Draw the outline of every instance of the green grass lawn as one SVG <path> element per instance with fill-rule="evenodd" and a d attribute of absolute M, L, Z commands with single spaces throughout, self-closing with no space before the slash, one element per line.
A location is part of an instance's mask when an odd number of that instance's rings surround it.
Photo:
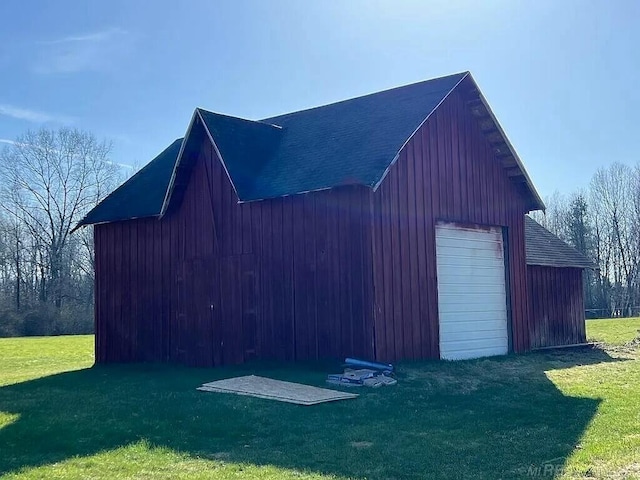
<path fill-rule="evenodd" d="M 162 365 L 134 365 L 92 366 L 93 336 L 0 339 L 0 474 L 10 478 L 145 478 L 294 479 L 365 478 L 369 479 L 432 478 L 454 479 L 571 478 L 640 478 L 640 349 L 633 341 L 640 320 L 588 321 L 589 338 L 612 343 L 595 348 L 545 352 L 461 362 L 409 362 L 398 365 L 398 386 L 362 391 L 359 399 L 306 407 L 247 397 L 195 391 L 200 383 L 239 374 L 251 373 L 322 386 L 327 372 L 339 371 L 338 364 L 251 365 L 240 368 L 194 369 Z"/>
<path fill-rule="evenodd" d="M 632 319 L 601 319 L 587 320 L 587 336 L 589 341 L 598 341 L 613 344 L 622 344 L 629 341 L 634 338 L 640 336 L 640 318 Z"/>

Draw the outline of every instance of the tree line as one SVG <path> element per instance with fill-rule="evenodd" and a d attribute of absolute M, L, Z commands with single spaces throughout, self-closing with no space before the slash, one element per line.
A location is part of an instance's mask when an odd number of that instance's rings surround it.
<path fill-rule="evenodd" d="M 635 167 L 620 163 L 614 163 L 608 167 L 599 169 L 594 175 L 587 189 L 577 191 L 567 195 L 556 192 L 545 200 L 547 208 L 546 215 L 536 211 L 531 216 L 553 233 L 581 252 L 594 262 L 599 269 L 585 272 L 585 303 L 588 317 L 640 316 L 640 164 Z"/>
<path fill-rule="evenodd" d="M 93 289 L 94 269 L 92 228 L 74 229 L 81 218 L 123 180 L 121 169 L 110 160 L 111 144 L 83 131 L 63 128 L 55 131 L 45 129 L 23 135 L 0 151 L 0 336 L 27 335 L 47 335 L 65 333 L 90 333 L 93 329 Z M 598 268 L 585 273 L 585 302 L 589 316 L 630 316 L 640 314 L 640 165 L 634 167 L 616 163 L 597 171 L 587 189 L 564 195 L 557 192 L 546 199 L 547 211 L 531 214 L 538 222 L 591 259 Z"/>
<path fill-rule="evenodd" d="M 48 335 L 64 333 L 89 333 L 93 331 L 93 242 L 91 229 L 87 228 L 72 232 L 82 217 L 121 181 L 120 168 L 109 160 L 111 144 L 83 131 L 64 128 L 54 131 L 45 129 L 26 133 L 4 148 L 0 154 L 0 336 L 27 335 Z"/>

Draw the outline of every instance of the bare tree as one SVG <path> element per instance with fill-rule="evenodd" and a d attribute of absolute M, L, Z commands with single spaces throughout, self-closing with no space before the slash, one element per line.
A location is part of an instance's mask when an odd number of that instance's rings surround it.
<path fill-rule="evenodd" d="M 545 197 L 546 212 L 538 211 L 532 212 L 531 216 L 539 223 L 557 236 L 564 239 L 566 238 L 566 230 L 569 207 L 565 196 L 556 190 L 551 196 Z"/>
<path fill-rule="evenodd" d="M 97 139 L 89 133 L 73 129 L 64 128 L 56 131 L 43 129 L 36 132 L 28 132 L 3 151 L 0 157 L 0 200 L 6 213 L 21 224 L 33 241 L 32 261 L 36 263 L 36 282 L 39 286 L 41 301 L 52 300 L 56 307 L 60 308 L 64 295 L 64 280 L 69 276 L 68 263 L 71 231 L 87 210 L 106 194 L 118 178 L 118 168 L 108 160 L 112 144 Z"/>
<path fill-rule="evenodd" d="M 591 196 L 594 206 L 595 232 L 598 243 L 599 258 L 602 276 L 612 283 L 612 309 L 624 314 L 631 314 L 631 308 L 637 301 L 636 294 L 640 261 L 640 246 L 638 234 L 640 230 L 640 218 L 635 210 L 634 199 L 638 194 L 637 172 L 625 164 L 615 163 L 608 168 L 599 170 L 594 176 L 591 183 Z"/>

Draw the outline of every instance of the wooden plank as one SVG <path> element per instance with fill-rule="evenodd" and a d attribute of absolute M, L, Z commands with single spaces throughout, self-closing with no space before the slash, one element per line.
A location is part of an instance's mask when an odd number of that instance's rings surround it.
<path fill-rule="evenodd" d="M 102 278 L 104 274 L 103 261 L 102 259 L 106 249 L 101 239 L 103 230 L 102 226 L 97 225 L 93 227 L 94 257 L 94 328 L 95 334 L 94 339 L 95 359 L 96 363 L 105 363 L 105 338 L 103 314 L 103 300 L 102 300 L 104 288 Z"/>
<path fill-rule="evenodd" d="M 402 312 L 401 317 L 403 336 L 403 358 L 416 359 L 413 349 L 414 345 L 412 282 L 412 264 L 416 260 L 412 258 L 411 231 L 410 218 L 411 212 L 408 199 L 409 182 L 408 167 L 409 160 L 408 155 L 409 150 L 405 149 L 404 154 L 400 156 L 397 166 L 398 176 L 398 214 L 400 242 L 400 280 Z M 412 212 L 415 216 L 415 204 Z"/>
<path fill-rule="evenodd" d="M 262 255 L 263 281 L 261 286 L 262 314 L 262 334 L 260 338 L 263 350 L 264 358 L 274 359 L 279 354 L 275 350 L 276 339 L 275 338 L 275 332 L 273 299 L 273 292 L 274 282 L 281 280 L 276 275 L 275 263 L 273 259 L 272 226 L 272 221 L 271 202 L 266 202 L 262 204 Z M 295 242 L 294 244 L 294 254 L 295 252 Z"/>
<path fill-rule="evenodd" d="M 457 114 L 457 104 L 452 102 L 447 102 L 448 112 L 450 116 L 448 133 L 450 148 L 448 152 L 451 159 L 451 175 L 449 185 L 447 189 L 451 192 L 451 216 L 459 222 L 462 217 L 462 181 L 460 173 L 460 165 L 462 161 L 459 149 L 459 118 Z"/>
<path fill-rule="evenodd" d="M 119 249 L 121 257 L 121 271 L 117 288 L 118 289 L 117 296 L 120 301 L 120 311 L 119 313 L 122 323 L 128 325 L 129 333 L 128 356 L 132 359 L 137 359 L 136 343 L 137 327 L 135 317 L 131 317 L 131 271 L 130 238 L 129 233 L 131 221 L 118 223 L 119 239 L 120 244 Z"/>
<path fill-rule="evenodd" d="M 112 229 L 113 233 L 114 257 L 113 256 L 114 266 L 114 276 L 109 287 L 111 291 L 113 320 L 117 330 L 121 335 L 121 346 L 120 350 L 123 361 L 132 361 L 130 347 L 132 339 L 131 338 L 133 328 L 129 323 L 123 320 L 122 315 L 122 300 L 121 293 L 123 273 L 122 250 L 122 228 L 121 223 L 116 223 Z"/>
<path fill-rule="evenodd" d="M 242 247 L 241 252 L 244 254 L 249 254 L 253 253 L 253 248 L 252 241 L 253 237 L 251 220 L 252 222 L 252 208 L 256 205 L 252 203 L 245 203 L 237 206 L 241 218 L 242 228 L 241 226 L 242 234 Z"/>
<path fill-rule="evenodd" d="M 221 212 L 222 219 L 221 224 L 221 237 L 222 255 L 231 255 L 234 253 L 233 240 L 234 225 L 231 210 L 233 199 L 230 185 L 225 173 L 220 173 L 221 203 L 222 207 Z"/>
<path fill-rule="evenodd" d="M 394 351 L 394 360 L 404 357 L 405 353 L 404 346 L 403 315 L 402 302 L 402 279 L 401 264 L 401 251 L 402 247 L 400 229 L 399 191 L 398 182 L 398 169 L 393 169 L 389 174 L 388 178 L 390 183 L 390 213 L 391 243 L 390 250 L 392 253 L 392 271 L 393 299 Z"/>
<path fill-rule="evenodd" d="M 437 219 L 452 219 L 449 211 L 450 205 L 447 195 L 449 185 L 447 183 L 447 154 L 446 139 L 444 133 L 446 126 L 443 110 L 436 111 L 435 119 L 436 135 L 432 138 L 437 140 L 437 152 L 435 159 L 438 164 L 438 172 L 437 183 L 434 188 L 439 194 L 439 206 Z"/>
<path fill-rule="evenodd" d="M 250 254 L 245 254 L 240 257 L 240 283 L 242 299 L 242 347 L 243 361 L 250 360 L 255 358 L 255 348 L 256 340 L 255 336 L 256 330 L 256 313 L 257 309 L 256 300 L 256 264 L 254 255 Z"/>
<path fill-rule="evenodd" d="M 428 311 L 427 259 L 426 261 L 427 244 L 425 231 L 427 220 L 424 190 L 426 189 L 423 169 L 424 161 L 422 157 L 423 150 L 422 135 L 417 135 L 413 142 L 413 185 L 415 208 L 414 218 L 416 231 L 415 246 L 415 264 L 417 280 L 415 284 L 414 300 L 417 299 L 417 312 L 413 312 L 418 326 L 414 326 L 414 331 L 418 340 L 414 347 L 414 352 L 417 358 L 427 358 L 429 354 L 428 339 L 428 324 L 429 320 Z"/>
<path fill-rule="evenodd" d="M 264 320 L 263 308 L 264 304 L 263 285 L 267 279 L 265 277 L 266 273 L 263 261 L 263 248 L 262 244 L 263 240 L 262 229 L 262 211 L 264 207 L 262 203 L 255 205 L 252 211 L 253 238 L 252 242 L 256 253 L 256 266 L 257 270 L 256 277 L 256 305 L 255 348 L 255 352 L 256 358 L 264 358 L 264 334 L 265 328 L 263 324 Z M 290 245 L 288 251 L 292 251 Z"/>
<path fill-rule="evenodd" d="M 296 227 L 293 232 L 293 264 L 295 290 L 294 291 L 295 355 L 295 360 L 303 360 L 308 358 L 309 319 L 307 318 L 306 299 L 307 278 L 306 271 L 305 244 L 304 210 L 303 197 L 297 197 L 292 204 L 293 216 Z"/>
<path fill-rule="evenodd" d="M 315 230 L 316 246 L 316 278 L 317 300 L 316 312 L 317 324 L 317 334 L 318 358 L 331 358 L 331 345 L 333 338 L 331 327 L 331 315 L 329 307 L 331 283 L 329 276 L 329 264 L 327 251 L 328 245 L 327 231 L 328 227 L 327 222 L 327 198 L 326 191 L 315 195 L 315 210 L 316 226 Z"/>
<path fill-rule="evenodd" d="M 386 356 L 381 358 L 387 361 L 395 360 L 395 344 L 394 305 L 395 302 L 393 286 L 393 244 L 392 240 L 393 224 L 393 220 L 391 214 L 391 181 L 385 181 L 380 190 L 380 197 L 382 202 L 380 208 L 380 227 L 382 230 L 382 251 L 380 252 L 384 267 L 383 271 L 384 281 L 384 310 L 383 319 L 386 329 L 385 336 L 383 340 L 386 345 L 384 349 Z"/>
<path fill-rule="evenodd" d="M 281 268 L 282 276 L 284 313 L 283 314 L 283 330 L 284 358 L 287 360 L 295 360 L 295 313 L 294 304 L 295 286 L 293 282 L 293 258 L 292 253 L 294 234 L 294 230 L 297 228 L 296 221 L 293 216 L 293 205 L 294 199 L 290 197 L 288 198 L 283 198 L 283 227 L 282 238 L 280 244 L 283 259 Z"/>
<path fill-rule="evenodd" d="M 456 131 L 459 165 L 459 184 L 458 188 L 460 196 L 459 198 L 460 206 L 459 217 L 462 222 L 469 222 L 468 195 L 468 172 L 467 174 L 468 163 L 465 123 L 464 118 L 464 105 L 460 99 L 457 104 L 457 127 Z"/>
<path fill-rule="evenodd" d="M 277 359 L 284 360 L 287 358 L 287 351 L 286 338 L 288 338 L 289 328 L 284 323 L 284 275 L 283 268 L 284 264 L 282 243 L 283 229 L 283 199 L 280 198 L 270 201 L 271 227 L 271 247 L 270 245 L 273 269 L 271 273 L 273 284 L 271 288 L 272 296 L 271 302 L 273 315 L 272 318 L 272 336 L 273 348 Z"/>
<path fill-rule="evenodd" d="M 164 219 L 159 222 L 161 231 L 161 286 L 161 318 L 163 335 L 162 344 L 162 357 L 157 360 L 166 361 L 170 358 L 171 344 L 170 338 L 171 332 L 171 280 L 174 276 L 173 267 L 173 259 L 170 251 L 171 227 L 171 223 Z M 132 252 L 138 253 L 134 243 L 137 243 L 137 228 L 132 231 L 132 235 L 131 239 L 133 246 Z M 135 265 L 137 261 L 132 260 L 132 264 Z M 137 284 L 137 278 L 132 283 Z"/>
<path fill-rule="evenodd" d="M 363 246 L 363 231 L 364 225 L 363 218 L 366 214 L 363 212 L 362 195 L 358 186 L 347 187 L 347 193 L 349 197 L 348 201 L 351 206 L 350 210 L 352 215 L 350 225 L 351 251 L 350 260 L 351 258 L 350 281 L 349 287 L 351 294 L 351 309 L 352 329 L 354 342 L 353 349 L 353 354 L 361 357 L 366 357 L 368 352 L 367 343 L 366 313 L 363 301 L 365 279 L 364 276 L 364 268 L 362 256 Z"/>
<path fill-rule="evenodd" d="M 305 290 L 301 293 L 305 295 L 304 306 L 304 320 L 307 324 L 306 353 L 306 358 L 311 359 L 318 359 L 318 325 L 316 297 L 317 288 L 316 269 L 316 236 L 315 213 L 315 195 L 311 194 L 307 194 L 302 197 L 302 223 L 304 227 L 303 245 L 304 247 L 304 263 L 305 267 L 303 270 Z"/>
<path fill-rule="evenodd" d="M 423 174 L 425 189 L 424 195 L 425 207 L 425 241 L 427 276 L 427 288 L 426 292 L 428 309 L 428 344 L 427 358 L 439 358 L 439 318 L 437 300 L 437 278 L 435 236 L 436 211 L 438 211 L 437 174 L 438 163 L 435 157 L 437 150 L 433 144 L 436 140 L 433 136 L 434 132 L 429 122 L 422 132 L 422 152 L 424 160 L 423 169 Z"/>
<path fill-rule="evenodd" d="M 242 220 L 241 209 L 237 203 L 239 199 L 229 181 L 228 183 L 227 193 L 229 197 L 229 212 L 232 219 L 233 236 L 231 241 L 232 245 L 232 253 L 239 256 L 242 252 L 243 244 Z"/>
<path fill-rule="evenodd" d="M 362 298 L 363 304 L 363 326 L 364 330 L 363 335 L 365 339 L 365 358 L 376 358 L 374 330 L 375 314 L 374 282 L 373 261 L 374 263 L 373 250 L 372 194 L 371 189 L 359 188 L 358 191 L 362 205 L 362 210 L 361 225 L 362 231 L 361 260 L 363 267 Z"/>
<path fill-rule="evenodd" d="M 349 226 L 350 220 L 350 213 L 347 208 L 337 208 L 338 234 L 337 257 L 338 261 L 336 266 L 338 294 L 337 295 L 338 323 L 336 331 L 336 336 L 339 340 L 339 344 L 338 357 L 346 356 L 353 351 L 353 334 L 351 312 L 351 297 L 349 289 L 350 279 L 350 270 L 351 242 Z M 332 192 L 337 206 L 341 205 L 342 192 Z"/>
<path fill-rule="evenodd" d="M 421 349 L 422 345 L 420 300 L 422 296 L 419 279 L 419 253 L 418 232 L 419 228 L 418 224 L 424 221 L 422 216 L 419 218 L 417 212 L 418 208 L 417 203 L 416 180 L 419 168 L 416 164 L 415 149 L 415 138 L 407 150 L 407 163 L 406 167 L 407 171 L 407 194 L 408 244 L 409 272 L 410 283 L 408 299 L 410 304 L 410 316 L 409 320 L 411 324 L 412 358 L 417 359 L 422 357 Z"/>
<path fill-rule="evenodd" d="M 340 273 L 339 266 L 340 260 L 339 253 L 340 249 L 339 226 L 339 207 L 335 201 L 335 192 L 328 191 L 323 193 L 326 199 L 327 209 L 327 247 L 328 295 L 329 303 L 328 308 L 329 316 L 327 324 L 327 328 L 331 339 L 328 352 L 329 356 L 333 358 L 339 358 L 342 350 L 341 337 L 340 308 L 339 309 L 340 296 L 339 277 Z"/>

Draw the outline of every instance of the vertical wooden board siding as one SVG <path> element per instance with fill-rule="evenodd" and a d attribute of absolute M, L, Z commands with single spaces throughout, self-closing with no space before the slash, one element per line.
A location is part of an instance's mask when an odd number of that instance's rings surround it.
<path fill-rule="evenodd" d="M 94 253 L 94 333 L 95 331 L 94 339 L 95 361 L 98 363 L 104 362 L 104 349 L 103 344 L 105 337 L 102 328 L 104 324 L 99 314 L 102 309 L 102 303 L 101 294 L 104 290 L 102 282 L 102 262 L 100 256 L 103 250 L 103 246 L 100 238 L 102 230 L 99 226 L 93 226 Z"/>
<path fill-rule="evenodd" d="M 521 282 L 522 280 L 518 266 L 521 261 L 517 244 L 519 236 L 517 225 L 518 212 L 512 211 L 510 217 L 511 217 L 510 226 L 508 230 L 510 237 L 510 257 L 509 261 L 512 272 L 511 281 L 512 282 L 510 291 L 512 296 L 512 342 L 513 350 L 517 352 L 522 350 L 523 335 L 521 321 L 522 323 L 522 299 L 519 299 L 517 295 L 521 290 Z"/>
<path fill-rule="evenodd" d="M 384 265 L 384 258 L 382 218 L 382 210 L 380 206 L 381 198 L 381 194 L 377 195 L 370 193 L 369 196 L 370 222 L 372 226 L 371 259 L 373 286 L 373 302 L 374 306 L 373 319 L 373 339 L 374 341 L 373 350 L 378 358 L 387 358 L 386 337 L 386 326 L 384 321 L 386 309 L 386 299 L 384 295 L 385 290 Z"/>
<path fill-rule="evenodd" d="M 415 292 L 411 283 L 411 272 L 412 254 L 410 240 L 412 234 L 410 225 L 411 221 L 408 203 L 409 178 L 407 165 L 409 161 L 407 154 L 409 149 L 405 149 L 398 162 L 397 167 L 398 174 L 396 178 L 398 195 L 398 210 L 397 219 L 399 226 L 399 236 L 400 258 L 399 269 L 400 279 L 399 286 L 402 297 L 401 303 L 402 307 L 401 319 L 403 343 L 401 348 L 407 358 L 411 359 L 415 358 L 413 351 L 413 299 L 411 295 Z"/>
<path fill-rule="evenodd" d="M 348 230 L 349 221 L 348 214 L 340 205 L 336 205 L 337 234 L 338 242 L 334 254 L 337 258 L 334 281 L 336 281 L 338 287 L 337 296 L 337 315 L 338 323 L 336 330 L 337 335 L 336 339 L 339 345 L 339 351 L 351 350 L 352 340 L 350 310 L 348 288 L 348 273 L 349 268 L 346 263 L 349 259 L 350 241 Z"/>
<path fill-rule="evenodd" d="M 435 244 L 434 212 L 437 211 L 437 193 L 432 193 L 431 183 L 433 179 L 434 171 L 437 167 L 437 162 L 434 161 L 432 155 L 437 152 L 431 145 L 430 139 L 434 136 L 430 136 L 429 123 L 425 128 L 421 129 L 420 133 L 422 149 L 422 155 L 416 158 L 422 163 L 423 169 L 422 185 L 425 209 L 425 218 L 424 222 L 425 234 L 424 242 L 427 272 L 427 285 L 419 292 L 423 296 L 426 291 L 428 310 L 421 323 L 426 323 L 429 339 L 426 357 L 435 358 L 439 356 L 439 333 L 437 291 L 430 286 L 437 283 L 436 249 Z"/>
<path fill-rule="evenodd" d="M 327 293 L 329 304 L 327 309 L 328 313 L 328 319 L 326 323 L 328 335 L 339 331 L 340 326 L 339 311 L 338 305 L 339 301 L 339 290 L 333 287 L 334 278 L 338 276 L 339 260 L 336 254 L 340 247 L 338 224 L 338 212 L 331 196 L 324 192 L 324 195 L 327 206 L 327 248 L 326 252 L 327 270 L 327 278 L 328 286 Z M 338 357 L 342 347 L 340 341 L 340 335 L 336 338 L 333 338 L 329 345 L 328 355 L 332 357 Z"/>
<path fill-rule="evenodd" d="M 422 148 L 422 135 L 417 135 L 412 142 L 412 168 L 414 172 L 413 183 L 409 188 L 415 192 L 411 195 L 415 204 L 414 220 L 416 231 L 414 242 L 415 253 L 413 257 L 418 261 L 412 263 L 416 276 L 414 288 L 418 295 L 416 303 L 417 310 L 414 314 L 414 330 L 416 334 L 417 341 L 414 345 L 414 352 L 418 358 L 426 358 L 429 353 L 428 343 L 427 321 L 428 315 L 427 280 L 426 246 L 425 229 L 426 207 L 424 202 L 423 163 L 418 159 Z"/>
<path fill-rule="evenodd" d="M 316 254 L 316 242 L 317 230 L 315 206 L 317 197 L 314 195 L 302 195 L 303 211 L 304 233 L 304 249 L 305 265 L 304 272 L 306 289 L 305 294 L 305 309 L 304 316 L 307 320 L 309 326 L 307 330 L 307 350 L 306 357 L 312 359 L 318 358 L 318 333 L 317 302 L 317 277 Z"/>
<path fill-rule="evenodd" d="M 373 263 L 374 235 L 372 221 L 373 217 L 372 212 L 372 193 L 369 189 L 361 196 L 362 204 L 361 230 L 362 236 L 362 248 L 360 253 L 363 269 L 363 280 L 361 286 L 361 290 L 363 305 L 363 320 L 366 341 L 365 346 L 365 358 L 374 358 L 376 349 L 375 340 L 375 301 L 373 289 L 374 283 L 374 267 Z"/>
<path fill-rule="evenodd" d="M 529 330 L 529 312 L 524 245 L 524 215 L 527 210 L 519 189 L 508 177 L 459 93 L 454 90 L 405 146 L 396 163 L 373 196 L 374 265 L 376 317 L 376 356 L 381 360 L 439 356 L 438 342 L 437 275 L 435 264 L 435 225 L 439 221 L 505 226 L 509 242 L 508 257 L 511 301 L 512 343 L 514 351 L 518 352 L 530 349 Z M 394 340 L 390 346 L 378 338 L 382 324 L 386 328 L 385 338 Z M 384 225 L 388 216 L 391 225 Z"/>
<path fill-rule="evenodd" d="M 329 293 L 329 281 L 328 277 L 329 271 L 327 257 L 328 240 L 327 235 L 327 196 L 323 193 L 316 196 L 315 208 L 316 228 L 316 281 L 317 309 L 316 313 L 317 317 L 317 333 L 318 355 L 321 359 L 330 357 L 332 339 L 330 326 L 332 322 L 326 321 L 322 321 L 322 319 L 329 319 L 331 314 L 328 308 L 330 300 L 328 295 Z"/>
<path fill-rule="evenodd" d="M 131 322 L 126 319 L 132 318 L 130 305 L 132 300 L 130 287 L 122 290 L 120 309 L 121 307 L 120 316 L 121 320 L 128 328 L 127 334 L 130 339 L 127 355 L 132 359 L 136 359 L 136 351 L 135 347 L 138 330 L 136 322 Z M 122 282 L 128 286 L 131 286 L 131 272 L 129 266 L 131 261 L 130 254 L 130 225 L 126 224 L 120 224 L 120 241 L 122 246 L 121 253 L 122 266 L 121 267 Z"/>
<path fill-rule="evenodd" d="M 458 154 L 460 159 L 459 163 L 460 195 L 460 216 L 461 221 L 468 222 L 468 192 L 466 188 L 468 184 L 467 169 L 468 161 L 466 147 L 466 136 L 464 114 L 464 110 L 462 105 L 458 103 L 456 113 L 457 122 L 456 123 L 456 132 L 458 147 Z"/>
<path fill-rule="evenodd" d="M 292 285 L 293 279 L 293 259 L 292 252 L 295 230 L 293 212 L 293 203 L 291 198 L 284 198 L 282 206 L 283 227 L 280 245 L 282 252 L 282 264 L 281 268 L 282 276 L 282 285 L 287 286 Z M 295 358 L 295 346 L 294 301 L 294 288 L 283 288 L 283 293 L 282 297 L 283 307 L 282 327 L 283 335 L 283 358 L 290 361 Z"/>
<path fill-rule="evenodd" d="M 293 283 L 298 287 L 294 291 L 295 350 L 295 360 L 307 359 L 308 346 L 307 342 L 308 338 L 309 320 L 299 322 L 298 319 L 305 318 L 306 312 L 306 300 L 307 278 L 305 274 L 305 249 L 304 236 L 305 236 L 303 215 L 303 205 L 302 201 L 294 201 L 293 208 L 293 218 L 303 223 L 297 225 L 294 231 L 293 246 L 293 271 L 294 278 Z"/>
<path fill-rule="evenodd" d="M 277 265 L 273 262 L 272 245 L 273 232 L 272 227 L 271 203 L 261 206 L 261 224 L 262 228 L 261 241 L 262 274 L 261 278 L 262 290 L 262 327 L 260 339 L 262 347 L 262 355 L 266 358 L 276 358 L 278 354 L 276 350 L 273 319 L 274 315 L 273 308 L 274 294 L 273 290 L 274 286 L 274 282 L 281 281 L 278 275 L 279 270 Z M 294 244 L 293 254 L 295 254 L 296 249 Z M 224 231 L 220 234 L 224 236 Z"/>
<path fill-rule="evenodd" d="M 375 353 L 378 358 L 389 358 L 389 346 L 392 342 L 393 330 L 391 308 L 391 288 L 389 288 L 390 261 L 386 247 L 389 243 L 390 230 L 386 227 L 388 223 L 387 218 L 387 211 L 388 203 L 383 201 L 389 188 L 385 182 L 376 193 L 371 195 L 370 203 L 372 210 L 371 214 L 374 236 L 373 260 L 374 272 L 374 301 L 376 306 L 374 331 L 375 339 Z"/>
<path fill-rule="evenodd" d="M 584 306 L 584 298 L 582 280 L 582 270 L 575 268 L 557 268 L 531 265 L 527 267 L 529 286 L 531 323 L 530 328 L 531 344 L 532 348 L 578 344 L 586 341 Z"/>
<path fill-rule="evenodd" d="M 399 203 L 398 170 L 395 168 L 389 172 L 389 177 L 390 210 L 389 219 L 391 234 L 390 252 L 392 256 L 392 270 L 391 274 L 393 303 L 394 356 L 404 356 L 404 344 L 403 339 L 404 331 L 403 327 L 402 282 L 402 275 L 401 252 L 402 246 L 400 242 L 401 237 L 399 221 L 400 216 Z"/>
<path fill-rule="evenodd" d="M 270 203 L 271 221 L 271 256 L 275 271 L 277 271 L 277 278 L 273 278 L 272 295 L 272 308 L 273 314 L 271 342 L 273 343 L 277 358 L 283 360 L 287 358 L 286 339 L 288 331 L 283 321 L 284 319 L 284 283 L 283 252 L 281 239 L 283 230 L 283 210 L 282 199 L 276 199 Z"/>

